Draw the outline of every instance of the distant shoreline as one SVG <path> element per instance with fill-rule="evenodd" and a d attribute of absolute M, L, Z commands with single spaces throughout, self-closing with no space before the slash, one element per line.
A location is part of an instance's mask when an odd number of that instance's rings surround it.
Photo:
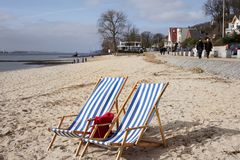
<path fill-rule="evenodd" d="M 51 54 L 53 53 L 47 54 L 27 54 L 29 53 L 23 54 L 22 53 L 18 54 L 0 55 L 0 72 L 6 71 L 10 71 L 22 69 L 36 68 L 40 67 L 51 66 L 60 65 L 77 63 L 81 63 L 89 60 L 93 58 L 95 56 L 80 55 L 73 57 L 72 55 L 56 54 Z"/>

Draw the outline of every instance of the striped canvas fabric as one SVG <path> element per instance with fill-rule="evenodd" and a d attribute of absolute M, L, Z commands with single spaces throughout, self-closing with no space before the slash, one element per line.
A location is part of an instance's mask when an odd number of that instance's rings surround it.
<path fill-rule="evenodd" d="M 108 78 L 103 78 L 97 86 L 83 107 L 78 114 L 78 115 L 68 129 L 63 129 L 53 128 L 50 130 L 56 133 L 56 134 L 60 136 L 71 137 L 81 137 L 81 134 L 77 134 L 72 131 L 84 131 L 87 125 L 87 121 L 89 118 L 93 118 L 97 116 L 99 116 L 110 110 L 110 109 L 113 104 L 116 97 L 120 91 L 122 86 L 123 86 L 125 79 L 126 78 L 119 77 L 121 78 L 116 78 L 106 77 Z M 89 132 L 91 129 L 90 127 Z"/>
<path fill-rule="evenodd" d="M 118 129 L 113 136 L 103 141 L 92 140 L 90 139 L 85 138 L 84 141 L 87 142 L 104 145 L 108 145 L 112 143 L 121 143 L 123 140 L 124 135 L 127 128 L 131 128 L 145 125 L 147 118 L 150 113 L 150 112 L 157 100 L 157 99 L 160 95 L 162 90 L 163 90 L 164 84 L 140 84 L 139 85 L 135 93 L 123 119 Z M 136 130 L 133 130 L 129 131 L 126 141 L 126 143 L 135 143 L 140 135 L 141 128 Z M 151 115 L 151 117 L 148 123 L 149 123 L 153 115 Z"/>

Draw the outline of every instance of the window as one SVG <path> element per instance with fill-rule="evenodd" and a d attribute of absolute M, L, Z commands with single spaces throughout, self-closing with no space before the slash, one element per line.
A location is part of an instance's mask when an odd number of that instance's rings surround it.
<path fill-rule="evenodd" d="M 240 24 L 237 24 L 237 29 L 239 29 L 240 31 Z"/>

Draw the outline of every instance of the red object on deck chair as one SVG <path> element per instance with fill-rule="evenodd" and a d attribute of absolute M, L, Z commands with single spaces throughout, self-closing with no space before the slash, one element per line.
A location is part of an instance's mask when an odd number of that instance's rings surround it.
<path fill-rule="evenodd" d="M 110 112 L 106 112 L 104 115 L 100 116 L 96 116 L 94 120 L 94 125 L 97 124 L 102 124 L 111 123 L 114 117 L 114 114 Z M 94 138 L 103 138 L 108 130 L 109 129 L 109 125 L 105 125 L 107 126 L 99 126 L 94 136 Z"/>

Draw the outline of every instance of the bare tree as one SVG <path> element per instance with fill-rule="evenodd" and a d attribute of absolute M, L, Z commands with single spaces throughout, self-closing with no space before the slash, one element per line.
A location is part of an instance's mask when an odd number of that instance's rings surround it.
<path fill-rule="evenodd" d="M 206 15 L 210 15 L 214 21 L 218 23 L 218 24 L 222 24 L 222 17 L 223 0 L 207 0 L 207 1 L 204 5 L 204 10 Z M 221 30 L 221 28 L 219 28 L 223 25 L 217 25 L 218 27 L 218 32 L 222 31 Z"/>
<path fill-rule="evenodd" d="M 141 37 L 142 45 L 143 48 L 151 48 L 153 39 L 153 34 L 152 33 L 148 31 L 145 31 L 141 33 Z"/>
<path fill-rule="evenodd" d="M 108 52 L 108 49 L 112 49 L 113 48 L 113 44 L 111 40 L 107 39 L 103 39 L 102 43 L 101 47 L 102 45 L 102 52 L 106 54 L 110 54 Z"/>
<path fill-rule="evenodd" d="M 154 43 L 157 47 L 159 49 L 164 46 L 164 40 L 163 42 L 164 36 L 164 35 L 160 33 L 157 33 L 153 35 L 153 45 Z"/>
<path fill-rule="evenodd" d="M 231 7 L 230 10 L 233 15 L 239 15 L 240 13 L 240 1 L 238 0 L 229 0 L 230 6 Z"/>
<path fill-rule="evenodd" d="M 132 41 L 139 41 L 141 40 L 139 32 L 139 29 L 137 28 L 133 25 L 129 23 L 128 23 L 126 27 L 126 32 L 125 30 L 123 37 L 124 35 L 124 40 L 129 42 Z"/>
<path fill-rule="evenodd" d="M 117 43 L 120 38 L 120 37 L 123 32 L 124 28 L 125 28 L 127 19 L 124 13 L 115 11 L 113 10 L 109 10 L 101 15 L 101 16 L 98 20 L 98 31 L 102 36 L 104 40 L 111 41 L 112 43 L 113 49 L 112 47 L 113 52 L 116 52 L 117 50 Z"/>
<path fill-rule="evenodd" d="M 217 27 L 219 34 L 222 29 L 221 26 L 222 28 L 223 10 L 223 0 L 207 0 L 203 7 L 204 9 L 205 14 L 211 16 L 214 21 L 218 23 L 217 24 L 216 27 Z M 240 1 L 238 0 L 225 0 L 225 6 L 224 15 L 226 22 L 227 23 L 231 21 L 234 15 L 236 15 L 240 14 Z"/>

